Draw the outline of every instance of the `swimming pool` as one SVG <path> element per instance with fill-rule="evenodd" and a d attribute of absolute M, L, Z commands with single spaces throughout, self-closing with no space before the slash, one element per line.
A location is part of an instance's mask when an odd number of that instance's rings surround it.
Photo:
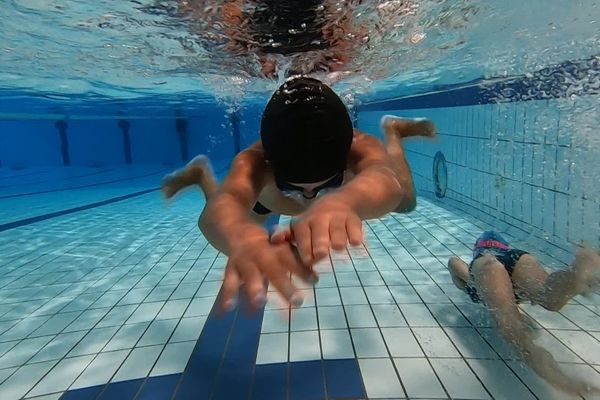
<path fill-rule="evenodd" d="M 215 308 L 226 260 L 199 232 L 196 218 L 206 202 L 199 191 L 189 191 L 167 204 L 160 195 L 161 177 L 202 152 L 210 157 L 219 178 L 224 176 L 234 155 L 257 139 L 260 119 L 271 83 L 251 83 L 247 99 L 232 102 L 210 97 L 213 80 L 196 93 L 187 89 L 197 79 L 168 68 L 134 83 L 116 73 L 104 83 L 91 79 L 84 88 L 73 63 L 73 77 L 42 77 L 36 68 L 19 84 L 15 67 L 1 63 L 0 124 L 0 399 L 261 399 L 560 399 L 570 398 L 548 385 L 523 364 L 497 333 L 487 311 L 455 287 L 445 266 L 450 255 L 469 259 L 474 241 L 484 229 L 496 228 L 516 247 L 526 248 L 551 270 L 571 263 L 574 244 L 600 248 L 600 218 L 596 162 L 600 57 L 584 45 L 568 53 L 559 45 L 544 63 L 523 62 L 504 76 L 498 64 L 483 74 L 467 62 L 462 76 L 455 57 L 435 70 L 437 79 L 427 80 L 427 67 L 410 75 L 417 80 L 409 88 L 402 79 L 383 79 L 369 92 L 350 97 L 356 128 L 381 137 L 380 118 L 386 114 L 431 118 L 438 126 L 439 136 L 434 142 L 411 138 L 405 145 L 419 197 L 415 212 L 390 215 L 365 222 L 366 245 L 335 253 L 316 267 L 321 275 L 317 286 L 302 285 L 306 300 L 301 308 L 289 309 L 270 290 L 267 305 L 254 316 L 239 309 L 221 316 Z M 525 303 L 520 308 L 535 321 L 539 339 L 569 374 L 600 382 L 600 297 L 588 298 L 577 296 L 557 314 Z M 77 1 L 48 5 L 16 0 L 3 18 L 27 12 L 44 19 L 62 5 L 67 20 L 88 16 L 89 7 Z M 570 11 L 593 22 L 598 9 L 580 2 Z M 564 38 L 588 44 L 586 29 L 568 26 Z M 465 35 L 476 50 L 481 27 L 474 23 Z M 285 224 L 290 218 L 275 215 L 265 225 Z M 68 49 L 72 50 L 98 33 L 88 32 Z M 338 84 L 341 92 L 352 86 L 351 78 Z M 550 11 L 561 6 L 549 1 Z"/>

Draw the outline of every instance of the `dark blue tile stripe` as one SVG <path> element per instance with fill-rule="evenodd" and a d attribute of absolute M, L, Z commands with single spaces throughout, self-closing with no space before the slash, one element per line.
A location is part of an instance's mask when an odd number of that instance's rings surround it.
<path fill-rule="evenodd" d="M 132 163 L 131 149 L 131 140 L 129 132 L 130 127 L 130 123 L 126 120 L 122 119 L 123 120 L 119 120 L 118 125 L 121 130 L 123 138 L 123 145 L 124 157 L 125 163 L 129 165 Z"/>
<path fill-rule="evenodd" d="M 97 400 L 133 400 L 142 385 L 146 379 L 135 379 L 137 380 L 132 380 L 113 383 L 106 386 L 104 391 L 100 395 Z"/>
<path fill-rule="evenodd" d="M 274 364 L 256 365 L 254 373 L 254 379 L 252 389 L 251 400 L 282 400 L 287 398 L 288 363 L 278 363 Z"/>
<path fill-rule="evenodd" d="M 255 364 L 264 310 L 260 310 L 256 315 L 249 315 L 244 312 L 249 306 L 245 296 L 241 295 L 239 310 L 223 359 L 211 399 L 216 400 L 245 399 L 249 397 L 253 368 Z"/>
<path fill-rule="evenodd" d="M 325 381 L 324 383 L 322 360 L 290 363 L 289 368 L 289 387 L 288 385 L 289 400 L 321 400 L 326 398 Z"/>
<path fill-rule="evenodd" d="M 70 166 L 69 142 L 68 141 L 67 130 L 68 124 L 64 120 L 60 120 L 55 123 L 55 127 L 58 129 L 61 146 L 61 153 L 64 166 Z"/>
<path fill-rule="evenodd" d="M 97 398 L 97 397 L 102 391 L 105 385 L 96 386 L 74 390 L 69 391 L 64 393 L 60 400 L 93 400 Z"/>
<path fill-rule="evenodd" d="M 141 390 L 137 395 L 136 400 L 170 400 L 181 377 L 181 374 L 173 374 L 169 375 L 149 378 L 143 386 Z"/>
<path fill-rule="evenodd" d="M 0 224 L 0 232 L 15 228 L 46 220 L 97 207 L 125 200 L 143 195 L 160 189 L 156 188 L 151 188 L 121 196 L 89 204 L 55 212 L 11 222 L 10 223 Z"/>
<path fill-rule="evenodd" d="M 503 78 L 480 79 L 459 86 L 455 85 L 449 85 L 436 88 L 435 91 L 398 98 L 387 99 L 368 102 L 361 106 L 359 111 L 380 111 L 406 109 L 435 108 L 473 105 L 506 102 L 512 102 L 561 98 L 571 96 L 595 95 L 600 94 L 600 88 L 595 84 L 600 78 L 600 60 L 597 55 L 586 59 L 565 62 L 538 70 L 532 74 Z M 569 82 L 577 82 L 576 86 Z"/>
<path fill-rule="evenodd" d="M 327 393 L 329 399 L 345 399 L 366 398 L 363 382 L 357 359 L 344 359 L 342 360 L 324 360 L 323 363 L 325 379 L 327 384 Z"/>

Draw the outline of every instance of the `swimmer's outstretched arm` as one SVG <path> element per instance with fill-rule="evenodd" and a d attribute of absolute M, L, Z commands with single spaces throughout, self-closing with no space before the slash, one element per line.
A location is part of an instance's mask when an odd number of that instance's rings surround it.
<path fill-rule="evenodd" d="M 414 193 L 411 187 L 403 187 L 401 180 L 395 170 L 393 163 L 380 140 L 373 136 L 357 132 L 350 151 L 349 168 L 355 175 L 354 179 L 344 186 L 336 193 L 348 202 L 361 219 L 377 218 L 398 208 L 407 207 L 414 202 Z M 405 171 L 410 174 L 409 170 Z"/>
<path fill-rule="evenodd" d="M 265 183 L 266 169 L 263 152 L 260 146 L 255 145 L 235 156 L 229 173 L 215 194 L 210 198 L 199 220 L 199 227 L 209 242 L 229 257 L 225 270 L 225 274 L 221 294 L 220 305 L 227 312 L 235 307 L 238 292 L 242 283 L 252 308 L 257 310 L 266 303 L 266 290 L 263 280 L 268 279 L 287 301 L 297 306 L 302 303 L 302 297 L 289 278 L 291 272 L 310 283 L 316 282 L 317 278 L 314 272 L 302 264 L 294 248 L 288 242 L 271 245 L 267 231 L 250 217 L 250 211 L 257 199 Z"/>

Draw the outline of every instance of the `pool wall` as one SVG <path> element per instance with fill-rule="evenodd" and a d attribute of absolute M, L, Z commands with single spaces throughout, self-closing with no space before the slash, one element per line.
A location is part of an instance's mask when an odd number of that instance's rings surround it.
<path fill-rule="evenodd" d="M 416 108 L 405 108 L 406 102 L 396 99 L 380 105 L 385 111 L 367 111 L 359 113 L 359 127 L 368 132 L 379 132 L 379 122 L 382 115 L 391 114 L 407 117 L 427 117 L 436 122 L 440 136 L 434 141 L 411 139 L 406 141 L 406 151 L 419 195 L 434 198 L 433 160 L 436 152 L 441 151 L 445 157 L 448 171 L 446 196 L 440 200 L 487 219 L 490 225 L 502 230 L 520 230 L 539 239 L 548 240 L 568 250 L 569 243 L 598 245 L 600 235 L 598 173 L 597 160 L 598 139 L 593 137 L 593 108 L 600 100 L 597 94 L 574 99 L 563 98 L 458 106 L 454 105 Z M 417 97 L 410 100 L 412 104 L 419 103 L 421 99 Z M 437 92 L 436 96 L 445 96 L 445 92 Z M 399 105 L 394 110 L 394 102 Z"/>

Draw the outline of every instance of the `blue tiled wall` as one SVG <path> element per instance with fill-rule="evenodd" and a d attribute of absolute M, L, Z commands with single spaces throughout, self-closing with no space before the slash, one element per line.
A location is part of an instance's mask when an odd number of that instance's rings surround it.
<path fill-rule="evenodd" d="M 389 113 L 407 117 L 427 117 L 436 122 L 440 136 L 435 142 L 413 139 L 406 140 L 406 150 L 419 194 L 433 198 L 433 157 L 438 150 L 444 152 L 448 166 L 448 190 L 443 201 L 472 210 L 478 210 L 496 219 L 500 223 L 506 223 L 558 244 L 577 243 L 599 244 L 600 229 L 597 179 L 600 172 L 596 159 L 599 140 L 595 139 L 595 126 L 598 116 L 595 106 L 600 100 L 596 95 L 574 99 L 558 99 L 446 107 L 362 112 L 359 117 L 359 127 L 368 132 L 380 134 L 379 121 L 382 115 Z"/>
<path fill-rule="evenodd" d="M 0 167 L 6 168 L 64 167 L 61 135 L 55 125 L 56 120 L 0 120 Z M 80 119 L 74 117 L 67 120 L 66 139 L 69 162 L 70 166 L 100 167 L 121 166 L 126 164 L 126 145 L 118 118 L 94 119 Z M 179 135 L 176 130 L 175 115 L 174 110 L 172 118 L 161 115 L 155 119 L 151 114 L 148 119 L 123 117 L 129 124 L 131 164 L 177 165 L 182 163 L 182 152 Z M 208 154 L 215 162 L 217 168 L 221 169 L 228 164 L 235 152 L 234 139 L 230 118 L 223 106 L 207 106 L 189 118 L 183 111 L 183 116 L 187 123 L 187 149 L 188 159 L 200 153 Z M 252 117 L 253 113 L 259 113 L 258 109 L 248 108 L 243 117 L 249 116 L 249 122 L 240 124 L 241 130 L 247 131 L 246 126 L 256 129 Z M 246 143 L 259 137 L 257 131 L 244 133 Z"/>

